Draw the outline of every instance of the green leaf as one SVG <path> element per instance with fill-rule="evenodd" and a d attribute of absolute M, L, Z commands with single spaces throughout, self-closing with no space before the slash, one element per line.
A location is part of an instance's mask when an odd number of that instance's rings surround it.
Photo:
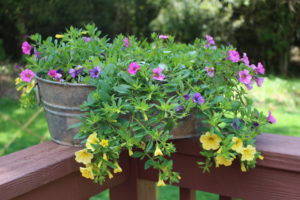
<path fill-rule="evenodd" d="M 153 164 L 153 160 L 148 160 L 145 162 L 144 169 L 146 170 L 150 168 Z"/>
<path fill-rule="evenodd" d="M 145 151 L 146 152 L 148 152 L 152 149 L 153 145 L 153 140 L 150 140 L 147 145 Z"/>
<path fill-rule="evenodd" d="M 69 129 L 77 128 L 81 126 L 82 124 L 82 122 L 78 122 L 78 123 L 73 124 L 67 127 L 69 128 L 66 129 L 70 130 Z"/>
<path fill-rule="evenodd" d="M 114 87 L 114 90 L 119 93 L 121 94 L 125 94 L 129 92 L 129 89 L 132 87 L 129 85 L 123 84 L 119 84 L 121 85 Z"/>

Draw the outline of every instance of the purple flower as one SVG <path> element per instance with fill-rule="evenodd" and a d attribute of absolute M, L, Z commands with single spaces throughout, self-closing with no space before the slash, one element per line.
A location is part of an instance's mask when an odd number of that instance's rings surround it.
<path fill-rule="evenodd" d="M 90 42 L 92 39 L 89 37 L 83 37 L 83 38 L 85 42 Z"/>
<path fill-rule="evenodd" d="M 165 75 L 161 73 L 163 70 L 162 68 L 158 67 L 153 69 L 153 74 L 152 78 L 156 80 L 160 80 L 161 81 L 165 79 Z"/>
<path fill-rule="evenodd" d="M 243 58 L 242 56 L 241 61 L 243 61 L 245 65 L 249 67 L 250 63 L 249 59 L 246 53 L 243 53 Z"/>
<path fill-rule="evenodd" d="M 250 73 L 249 75 L 249 71 L 246 69 L 244 70 L 239 72 L 239 81 L 245 84 L 249 84 L 251 83 L 252 77 Z"/>
<path fill-rule="evenodd" d="M 159 39 L 168 39 L 170 37 L 167 35 L 159 35 Z"/>
<path fill-rule="evenodd" d="M 19 64 L 15 65 L 15 69 L 21 69 L 21 65 L 17 65 Z"/>
<path fill-rule="evenodd" d="M 70 74 L 72 78 L 76 78 L 77 76 L 81 74 L 84 68 L 85 67 L 83 67 L 79 65 L 74 69 L 72 67 L 69 71 L 69 75 Z"/>
<path fill-rule="evenodd" d="M 215 71 L 214 67 L 205 67 L 205 69 L 204 70 L 208 73 L 206 74 L 210 77 L 213 77 L 215 73 Z"/>
<path fill-rule="evenodd" d="M 134 62 L 133 62 L 129 64 L 128 73 L 134 75 L 137 73 L 138 70 L 139 72 L 140 66 L 138 63 Z"/>
<path fill-rule="evenodd" d="M 261 87 L 264 81 L 264 78 L 260 77 L 255 77 L 255 81 L 256 81 L 258 87 Z"/>
<path fill-rule="evenodd" d="M 36 60 L 40 55 L 40 53 L 38 52 L 36 48 L 34 48 L 34 59 Z"/>
<path fill-rule="evenodd" d="M 229 55 L 228 59 L 235 63 L 235 62 L 239 62 L 240 61 L 240 57 L 238 52 L 234 50 L 230 50 L 228 51 Z"/>
<path fill-rule="evenodd" d="M 193 98 L 193 102 L 198 103 L 196 104 L 201 104 L 199 103 L 204 104 L 205 103 L 205 99 L 203 97 L 200 93 L 195 93 Z"/>
<path fill-rule="evenodd" d="M 263 65 L 259 62 L 257 66 L 254 70 L 256 73 L 256 74 L 260 73 L 261 74 L 265 74 L 265 70 Z"/>
<path fill-rule="evenodd" d="M 31 82 L 31 81 L 35 75 L 34 72 L 29 69 L 24 69 L 26 70 L 23 70 L 20 74 L 21 79 L 25 82 Z"/>
<path fill-rule="evenodd" d="M 211 46 L 212 46 L 212 49 L 216 49 L 215 42 L 212 36 L 208 35 L 204 36 L 206 37 L 207 42 L 205 46 L 205 48 L 207 48 Z"/>
<path fill-rule="evenodd" d="M 273 116 L 271 111 L 269 111 L 269 116 L 268 114 L 267 120 L 269 123 L 274 124 L 276 123 L 276 120 L 274 116 Z"/>
<path fill-rule="evenodd" d="M 123 40 L 125 48 L 126 47 L 128 47 L 130 45 L 129 40 L 126 36 Z"/>
<path fill-rule="evenodd" d="M 253 126 L 256 127 L 258 127 L 260 124 L 257 122 L 253 122 Z"/>
<path fill-rule="evenodd" d="M 232 125 L 235 130 L 238 130 L 238 126 L 236 121 L 234 120 L 233 119 Z"/>
<path fill-rule="evenodd" d="M 30 54 L 32 47 L 27 41 L 26 41 L 22 43 L 22 47 L 21 47 L 24 54 L 30 55 Z"/>
<path fill-rule="evenodd" d="M 58 81 L 62 81 L 61 76 L 62 78 L 62 74 L 55 70 L 49 70 L 47 75 L 53 80 Z"/>
<path fill-rule="evenodd" d="M 101 72 L 101 67 L 100 66 L 96 66 L 96 67 L 90 70 L 90 77 L 93 78 L 98 78 Z"/>
<path fill-rule="evenodd" d="M 189 100 L 190 96 L 191 95 L 188 94 L 184 95 L 185 100 Z"/>
<path fill-rule="evenodd" d="M 178 112 L 185 110 L 183 109 L 185 108 L 181 105 L 178 106 L 174 109 Z"/>
<path fill-rule="evenodd" d="M 253 81 L 252 81 L 248 84 L 244 84 L 248 90 L 251 90 L 253 87 Z"/>

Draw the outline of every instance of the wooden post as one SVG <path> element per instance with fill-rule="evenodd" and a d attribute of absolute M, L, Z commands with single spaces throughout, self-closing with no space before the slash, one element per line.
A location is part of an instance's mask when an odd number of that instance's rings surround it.
<path fill-rule="evenodd" d="M 180 187 L 180 200 L 196 200 L 196 192 L 197 191 L 193 190 L 187 188 L 184 188 Z"/>
<path fill-rule="evenodd" d="M 117 186 L 110 189 L 110 200 L 156 200 L 156 187 L 155 182 L 151 181 L 144 180 L 138 179 L 137 164 L 137 160 L 133 159 L 130 159 L 129 173 L 129 177 L 126 182 L 123 183 Z"/>

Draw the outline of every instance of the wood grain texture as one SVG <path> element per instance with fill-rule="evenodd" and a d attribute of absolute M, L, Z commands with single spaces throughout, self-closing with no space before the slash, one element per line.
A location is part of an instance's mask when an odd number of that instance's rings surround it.
<path fill-rule="evenodd" d="M 45 143 L 34 146 L 6 156 L 0 157 L 0 199 L 3 200 L 15 198 L 38 188 L 41 188 L 54 181 L 60 180 L 75 172 L 78 172 L 79 164 L 74 161 L 74 152 L 79 150 L 80 148 L 59 145 L 52 142 L 45 142 Z M 126 170 L 127 169 L 125 164 L 125 173 L 119 175 L 124 182 L 127 177 Z M 125 162 L 129 157 L 123 156 L 122 162 Z M 88 181 L 91 186 L 93 181 Z M 86 182 L 82 177 L 81 181 Z"/>
<path fill-rule="evenodd" d="M 180 187 L 179 192 L 179 196 L 180 200 L 196 200 L 196 192 L 195 190 L 187 189 L 189 188 L 184 188 Z"/>

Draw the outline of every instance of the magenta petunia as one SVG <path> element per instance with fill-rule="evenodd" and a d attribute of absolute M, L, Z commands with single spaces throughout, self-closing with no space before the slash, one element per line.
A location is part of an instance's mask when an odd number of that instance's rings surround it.
<path fill-rule="evenodd" d="M 252 79 L 252 77 L 250 73 L 249 75 L 249 71 L 245 69 L 245 70 L 239 72 L 239 81 L 245 84 L 250 84 Z"/>
<path fill-rule="evenodd" d="M 137 73 L 138 70 L 139 72 L 140 66 L 138 63 L 134 62 L 133 62 L 129 64 L 128 73 L 133 75 Z"/>
<path fill-rule="evenodd" d="M 25 82 L 31 82 L 31 81 L 34 77 L 35 76 L 34 72 L 29 69 L 24 69 L 26 70 L 23 70 L 20 74 L 21 79 Z"/>
<path fill-rule="evenodd" d="M 276 122 L 276 120 L 274 116 L 273 116 L 271 111 L 269 111 L 269 115 L 267 117 L 267 121 L 272 124 L 275 124 Z"/>
<path fill-rule="evenodd" d="M 32 47 L 27 41 L 26 41 L 22 43 L 22 47 L 20 48 L 22 48 L 22 52 L 25 54 L 30 55 L 31 53 L 30 54 Z"/>
<path fill-rule="evenodd" d="M 129 40 L 126 36 L 123 40 L 125 48 L 126 47 L 128 47 L 130 45 Z"/>
<path fill-rule="evenodd" d="M 258 87 L 261 87 L 264 81 L 264 78 L 260 77 L 256 77 L 255 80 L 257 84 Z"/>
<path fill-rule="evenodd" d="M 62 74 L 58 72 L 61 70 L 57 71 L 52 69 L 50 70 L 49 70 L 47 74 L 52 80 L 58 81 L 62 81 L 64 80 L 60 78 L 62 78 Z"/>
<path fill-rule="evenodd" d="M 167 35 L 159 35 L 159 39 L 168 39 L 170 37 Z"/>
<path fill-rule="evenodd" d="M 255 67 L 255 71 L 256 73 L 265 74 L 265 69 L 263 65 L 261 65 L 263 64 L 259 62 L 256 68 Z"/>
<path fill-rule="evenodd" d="M 204 70 L 208 73 L 206 74 L 210 77 L 214 77 L 215 73 L 215 71 L 214 67 L 205 67 Z"/>
<path fill-rule="evenodd" d="M 239 62 L 240 61 L 240 57 L 238 52 L 234 50 L 230 50 L 228 51 L 229 57 L 227 58 L 233 62 Z"/>
<path fill-rule="evenodd" d="M 243 61 L 245 65 L 249 67 L 250 66 L 250 62 L 248 57 L 246 53 L 243 53 L 243 58 L 242 56 L 241 61 Z"/>
<path fill-rule="evenodd" d="M 152 78 L 156 80 L 160 80 L 161 81 L 165 79 L 165 75 L 163 74 L 162 73 L 163 69 L 159 67 L 153 69 L 153 74 Z"/>

